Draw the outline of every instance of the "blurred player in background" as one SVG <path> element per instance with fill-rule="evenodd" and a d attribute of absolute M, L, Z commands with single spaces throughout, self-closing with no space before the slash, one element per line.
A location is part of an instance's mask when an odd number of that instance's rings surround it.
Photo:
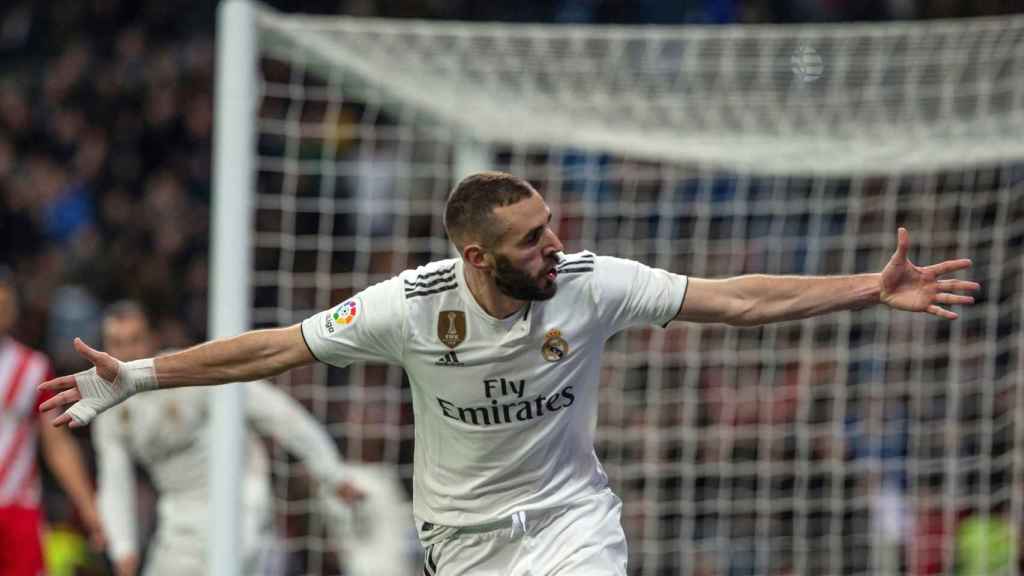
<path fill-rule="evenodd" d="M 461 257 L 435 262 L 367 288 L 349 300 L 291 327 L 249 332 L 164 357 L 124 363 L 75 339 L 76 348 L 97 368 L 43 383 L 43 389 L 62 391 L 43 405 L 46 409 L 74 403 L 55 423 L 81 425 L 133 393 L 158 388 L 254 380 L 318 360 L 341 367 L 359 359 L 403 365 L 411 383 L 415 419 L 414 510 L 426 557 L 426 576 L 475 574 L 625 576 L 627 554 L 619 500 L 612 492 L 594 449 L 601 356 L 607 338 L 631 326 L 664 325 L 674 320 L 753 326 L 880 304 L 950 319 L 958 317 L 944 305 L 973 303 L 973 298 L 954 293 L 979 289 L 976 283 L 939 277 L 971 266 L 969 260 L 954 260 L 920 268 L 910 263 L 908 231 L 899 229 L 897 249 L 881 273 L 831 277 L 745 276 L 713 280 L 690 278 L 631 261 L 583 252 L 563 257 L 561 241 L 550 226 L 551 212 L 539 193 L 525 180 L 500 172 L 470 175 L 456 186 L 445 207 L 445 225 Z"/>
<path fill-rule="evenodd" d="M 98 486 L 101 515 L 108 535 L 109 551 L 118 576 L 131 576 L 138 572 L 140 555 L 138 542 L 134 463 L 139 464 L 150 476 L 158 493 L 158 528 L 147 559 L 145 574 L 160 575 L 205 574 L 209 444 L 208 393 L 202 389 L 162 391 L 143 401 L 128 401 L 98 420 L 92 431 L 98 459 Z M 298 456 L 322 486 L 336 487 L 337 499 L 345 501 L 330 507 L 336 517 L 346 518 L 362 505 L 363 490 L 359 489 L 355 471 L 342 462 L 332 440 L 315 419 L 285 393 L 266 382 L 253 382 L 247 389 L 247 421 L 259 431 L 277 440 L 290 452 Z M 245 482 L 242 491 L 244 516 L 242 539 L 245 574 L 260 573 L 265 553 L 273 543 L 273 507 L 268 456 L 260 440 L 248 434 Z M 104 345 L 119 357 L 137 359 L 154 355 L 158 346 L 142 306 L 125 300 L 111 306 L 105 314 L 102 329 Z"/>
<path fill-rule="evenodd" d="M 345 576 L 420 576 L 416 562 L 420 559 L 412 513 L 396 468 L 386 464 L 358 463 L 346 462 L 346 477 L 361 491 L 361 499 L 357 506 L 347 506 L 339 499 L 327 499 L 325 508 L 328 518 L 328 533 L 341 556 Z"/>
<path fill-rule="evenodd" d="M 94 500 L 92 485 L 76 440 L 66 431 L 50 425 L 53 416 L 48 413 L 39 414 L 38 407 L 50 394 L 38 392 L 36 380 L 53 372 L 46 356 L 19 343 L 9 335 L 17 319 L 17 296 L 13 276 L 7 268 L 0 267 L 0 576 L 36 576 L 44 572 L 41 538 L 43 517 L 40 504 L 41 488 L 36 467 L 38 440 L 46 463 L 76 507 L 94 545 L 102 546 L 103 535 Z"/>

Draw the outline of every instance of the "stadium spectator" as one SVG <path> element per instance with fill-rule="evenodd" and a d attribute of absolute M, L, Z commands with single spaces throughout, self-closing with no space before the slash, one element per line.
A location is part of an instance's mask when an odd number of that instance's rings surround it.
<path fill-rule="evenodd" d="M 0 267 L 0 543 L 0 574 L 7 576 L 34 576 L 44 571 L 42 547 L 40 539 L 43 524 L 40 481 L 36 470 L 37 442 L 47 465 L 76 506 L 81 520 L 96 546 L 102 545 L 104 539 L 94 500 L 91 482 L 76 440 L 65 430 L 52 426 L 53 414 L 39 413 L 38 406 L 50 395 L 37 391 L 35 381 L 52 373 L 49 361 L 44 355 L 21 344 L 9 335 L 17 316 L 16 290 L 13 277 L 6 269 Z"/>

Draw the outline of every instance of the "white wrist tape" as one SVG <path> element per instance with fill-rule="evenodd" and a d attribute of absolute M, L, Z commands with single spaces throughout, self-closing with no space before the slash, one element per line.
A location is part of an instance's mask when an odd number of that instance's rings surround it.
<path fill-rule="evenodd" d="M 133 390 L 132 394 L 156 389 L 158 385 L 153 358 L 146 358 L 125 363 L 121 363 L 118 376 L 118 381 L 125 380 L 125 386 L 129 387 Z"/>
<path fill-rule="evenodd" d="M 153 358 L 149 358 L 125 363 L 119 361 L 118 374 L 112 382 L 98 375 L 95 368 L 74 374 L 76 383 L 82 398 L 66 411 L 78 424 L 88 424 L 100 413 L 112 407 L 137 393 L 158 388 Z"/>

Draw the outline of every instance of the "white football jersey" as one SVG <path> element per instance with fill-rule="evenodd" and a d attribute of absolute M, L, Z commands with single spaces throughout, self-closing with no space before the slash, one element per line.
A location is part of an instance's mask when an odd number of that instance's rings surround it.
<path fill-rule="evenodd" d="M 340 367 L 361 360 L 403 365 L 411 382 L 415 418 L 414 513 L 418 521 L 448 526 L 467 526 L 493 522 L 520 510 L 547 509 L 602 490 L 608 481 L 594 450 L 601 357 L 607 338 L 628 327 L 638 325 L 666 325 L 681 308 L 688 279 L 635 262 L 583 252 L 566 257 L 558 266 L 557 293 L 550 300 L 533 302 L 509 318 L 497 320 L 482 309 L 465 284 L 461 258 L 434 262 L 370 287 L 335 307 L 304 320 L 301 330 L 312 353 L 318 360 Z"/>
<path fill-rule="evenodd" d="M 197 550 L 195 561 L 202 565 L 206 557 L 199 548 L 205 545 L 208 520 L 210 437 L 211 419 L 208 412 L 210 388 L 161 389 L 130 398 L 99 417 L 91 429 L 98 462 L 97 494 L 100 511 L 112 557 L 117 558 L 139 554 L 136 523 L 134 462 L 146 470 L 159 494 L 157 545 L 166 545 L 171 560 L 185 550 Z M 247 383 L 245 409 L 249 426 L 277 440 L 290 452 L 298 456 L 315 477 L 332 485 L 343 473 L 344 466 L 333 442 L 319 423 L 285 392 L 264 381 Z M 272 495 L 270 483 L 270 465 L 265 448 L 253 432 L 247 432 L 245 468 L 240 489 L 244 511 L 241 539 L 246 560 L 255 562 L 265 546 L 265 538 L 272 526 Z M 150 566 L 149 571 L 162 572 Z"/>

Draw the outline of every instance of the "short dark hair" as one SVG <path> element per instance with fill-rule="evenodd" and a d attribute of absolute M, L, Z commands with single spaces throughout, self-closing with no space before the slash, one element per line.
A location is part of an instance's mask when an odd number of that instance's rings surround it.
<path fill-rule="evenodd" d="M 104 309 L 103 316 L 104 320 L 111 319 L 116 319 L 120 320 L 131 317 L 137 316 L 142 318 L 148 327 L 150 325 L 149 316 L 144 306 L 136 300 L 124 299 L 115 302 L 109 305 Z"/>
<path fill-rule="evenodd" d="M 450 194 L 445 207 L 444 222 L 449 238 L 460 249 L 469 241 L 477 239 L 486 247 L 492 246 L 499 238 L 499 232 L 494 225 L 493 212 L 495 208 L 511 205 L 531 196 L 537 191 L 524 179 L 507 173 L 494 171 L 471 174 L 457 184 Z"/>

